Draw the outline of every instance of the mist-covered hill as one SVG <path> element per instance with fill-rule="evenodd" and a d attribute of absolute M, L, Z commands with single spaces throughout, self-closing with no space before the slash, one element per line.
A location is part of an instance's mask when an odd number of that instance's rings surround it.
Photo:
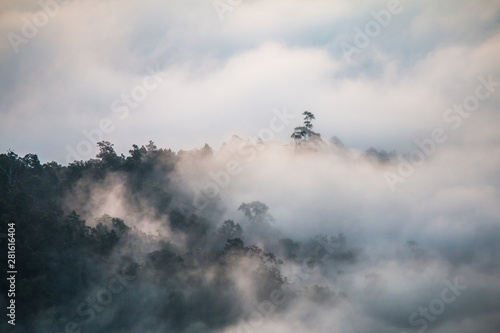
<path fill-rule="evenodd" d="M 497 332 L 500 326 L 498 252 L 498 186 L 473 185 L 450 192 L 450 179 L 470 170 L 465 166 L 449 173 L 450 149 L 422 166 L 391 192 L 387 176 L 389 171 L 396 175 L 400 161 L 396 155 L 371 149 L 363 154 L 342 146 L 338 139 L 326 143 L 308 126 L 296 128 L 294 145 L 270 141 L 251 142 L 235 136 L 215 152 L 208 144 L 197 150 L 175 152 L 157 147 L 153 142 L 141 147 L 134 145 L 126 156 L 117 154 L 110 142 L 100 142 L 96 158 L 63 166 L 54 162 L 41 164 L 34 153 L 21 157 L 10 151 L 0 156 L 0 218 L 2 230 L 16 223 L 16 332 L 417 332 Z M 8 280 L 2 279 L 2 290 L 8 289 Z M 12 329 L 3 321 L 2 333 Z M 2 293 L 2 308 L 8 306 Z"/>

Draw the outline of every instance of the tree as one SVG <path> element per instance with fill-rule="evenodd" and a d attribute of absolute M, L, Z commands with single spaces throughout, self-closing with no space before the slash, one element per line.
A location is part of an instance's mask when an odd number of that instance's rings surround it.
<path fill-rule="evenodd" d="M 237 223 L 235 224 L 233 220 L 225 220 L 223 224 L 218 230 L 218 235 L 223 238 L 227 240 L 228 239 L 240 238 L 242 234 L 242 230 L 241 226 Z"/>
<path fill-rule="evenodd" d="M 34 171 L 35 174 L 40 175 L 42 172 L 42 166 L 37 155 L 29 153 L 22 158 L 22 161 L 26 167 Z"/>
<path fill-rule="evenodd" d="M 345 146 L 343 142 L 336 136 L 334 136 L 330 139 L 330 143 L 331 143 L 335 145 L 340 148 L 345 148 Z"/>
<path fill-rule="evenodd" d="M 295 140 L 296 144 L 299 145 L 304 142 L 312 142 L 314 143 L 321 140 L 319 133 L 313 131 L 312 119 L 316 119 L 315 118 L 314 114 L 308 111 L 303 111 L 304 119 L 304 126 L 295 127 L 294 131 L 290 137 Z"/>
<path fill-rule="evenodd" d="M 130 163 L 140 163 L 147 152 L 147 150 L 143 145 L 140 149 L 137 144 L 133 144 L 133 149 L 129 150 L 129 152 L 130 156 L 126 160 Z"/>
<path fill-rule="evenodd" d="M 113 147 L 115 145 L 107 141 L 101 141 L 97 143 L 97 144 L 100 150 L 100 152 L 95 156 L 100 159 L 101 159 L 102 163 L 107 167 L 115 167 L 119 166 L 120 162 L 120 158 L 116 153 Z"/>
<path fill-rule="evenodd" d="M 269 214 L 269 207 L 260 201 L 255 201 L 248 203 L 242 203 L 238 209 L 238 210 L 243 212 L 250 222 L 244 226 L 244 236 L 245 240 L 251 243 L 258 243 L 268 249 L 270 248 L 274 248 L 276 243 L 281 237 L 279 230 L 271 225 L 275 220 L 271 214 Z"/>
<path fill-rule="evenodd" d="M 146 146 L 146 148 L 149 153 L 153 153 L 157 151 L 158 150 L 157 147 L 152 140 L 149 140 L 149 142 Z"/>
<path fill-rule="evenodd" d="M 238 210 L 243 212 L 246 217 L 252 222 L 262 222 L 266 219 L 271 218 L 267 211 L 269 210 L 268 206 L 263 203 L 259 201 L 254 201 L 250 203 L 243 203 L 239 206 Z"/>
<path fill-rule="evenodd" d="M 305 116 L 304 119 L 304 125 L 307 129 L 312 131 L 313 126 L 311 120 L 315 119 L 315 115 L 308 111 L 304 111 L 303 115 Z"/>
<path fill-rule="evenodd" d="M 13 152 L 10 148 L 6 154 L 0 154 L 0 185 L 2 182 L 10 195 L 13 186 L 17 179 L 18 173 L 21 167 L 20 163 L 18 159 L 18 155 Z"/>
<path fill-rule="evenodd" d="M 365 151 L 366 156 L 369 157 L 376 159 L 378 162 L 382 163 L 386 163 L 390 161 L 392 159 L 396 157 L 396 152 L 394 151 L 388 152 L 384 150 L 379 150 L 373 147 L 371 147 Z"/>
<path fill-rule="evenodd" d="M 213 156 L 213 149 L 207 144 L 209 143 L 205 143 L 204 147 L 202 148 L 200 152 L 201 152 L 202 156 Z"/>

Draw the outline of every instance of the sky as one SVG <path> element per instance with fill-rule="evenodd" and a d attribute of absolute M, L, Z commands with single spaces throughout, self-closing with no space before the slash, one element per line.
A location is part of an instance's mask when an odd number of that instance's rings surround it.
<path fill-rule="evenodd" d="M 201 148 L 206 142 L 216 150 L 233 135 L 254 139 L 268 124 L 277 109 L 298 115 L 306 109 L 316 115 L 316 129 L 326 140 L 336 135 L 349 147 L 362 150 L 372 147 L 403 153 L 413 150 L 415 138 L 427 135 L 434 127 L 442 127 L 445 111 L 471 94 L 478 83 L 478 76 L 499 78 L 498 63 L 500 48 L 500 3 L 496 1 L 365 1 L 283 0 L 271 1 L 249 0 L 227 2 L 186 0 L 152 1 L 12 1 L 3 1 L 0 5 L 0 151 L 12 149 L 18 154 L 37 153 L 42 162 L 55 161 L 63 164 L 94 157 L 97 151 L 95 143 L 103 139 L 114 143 L 117 151 L 126 154 L 133 144 L 145 144 L 151 139 L 159 146 L 175 150 Z M 493 142 L 497 139 L 499 93 L 495 93 L 479 104 L 480 116 L 471 117 L 457 133 L 457 137 Z M 273 138 L 288 143 L 292 130 L 302 121 L 298 118 Z"/>

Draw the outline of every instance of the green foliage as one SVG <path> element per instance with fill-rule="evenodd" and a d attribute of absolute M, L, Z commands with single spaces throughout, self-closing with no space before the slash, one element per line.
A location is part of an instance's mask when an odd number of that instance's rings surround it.
<path fill-rule="evenodd" d="M 238 304 L 240 292 L 232 281 L 231 262 L 248 261 L 251 277 L 259 282 L 256 299 L 267 300 L 271 292 L 287 285 L 287 279 L 281 274 L 280 266 L 283 262 L 269 250 L 278 249 L 286 259 L 297 255 L 299 244 L 289 239 L 280 241 L 282 237 L 277 229 L 271 226 L 273 219 L 266 204 L 258 201 L 240 204 L 239 209 L 248 221 L 241 225 L 232 220 L 213 221 L 211 217 L 202 216 L 191 207 L 180 211 L 172 206 L 172 200 L 186 197 L 172 183 L 172 174 L 180 157 L 169 149 L 160 149 L 151 141 L 145 146 L 133 145 L 127 157 L 117 154 L 109 141 L 98 142 L 99 152 L 94 160 L 76 161 L 65 166 L 52 162 L 41 165 L 37 155 L 31 153 L 21 157 L 11 151 L 0 155 L 0 228 L 6 230 L 9 223 L 16 223 L 16 263 L 19 273 L 17 302 L 22 305 L 17 309 L 18 322 L 25 323 L 20 329 L 28 332 L 63 331 L 68 318 L 75 317 L 75 309 L 94 292 L 96 287 L 108 286 L 117 273 L 135 277 L 136 287 L 127 289 L 113 297 L 120 300 L 113 313 L 114 319 L 101 327 L 95 323 L 89 323 L 88 331 L 100 332 L 127 331 L 138 318 L 132 315 L 137 308 L 151 309 L 146 315 L 160 321 L 162 329 L 182 331 L 195 321 L 214 331 L 234 323 L 244 315 L 245 307 Z M 93 189 L 105 183 L 110 177 L 123 182 L 125 203 L 130 211 L 143 213 L 145 202 L 157 221 L 167 221 L 164 227 L 169 230 L 171 242 L 164 242 L 157 236 L 148 235 L 127 225 L 127 220 L 105 215 L 95 220 L 92 228 L 79 214 L 89 214 L 85 205 L 93 200 Z M 206 158 L 214 153 L 209 145 L 193 153 L 195 158 Z M 315 116 L 307 113 L 304 125 L 306 133 L 313 133 L 311 121 Z M 319 289 L 310 297 L 322 300 L 325 293 Z M 343 251 L 334 254 L 347 260 L 351 253 Z M 74 197 L 71 211 L 63 202 Z M 0 283 L 2 290 L 7 289 L 7 282 L 4 278 Z"/>
<path fill-rule="evenodd" d="M 268 213 L 268 209 L 269 210 L 268 206 L 261 202 L 257 201 L 254 201 L 250 203 L 243 203 L 239 206 L 238 210 L 243 212 L 246 217 L 251 221 L 256 223 L 263 222 L 267 219 L 268 220 L 273 220 Z"/>
<path fill-rule="evenodd" d="M 165 276 L 172 276 L 181 270 L 184 261 L 182 257 L 178 255 L 170 244 L 165 244 L 161 249 L 148 254 L 147 259 L 148 264 L 152 266 L 155 270 L 161 272 Z"/>
<path fill-rule="evenodd" d="M 312 120 L 316 118 L 315 117 L 311 112 L 305 111 L 303 112 L 304 118 L 304 126 L 296 127 L 293 134 L 291 136 L 293 139 L 298 140 L 302 140 L 307 139 L 314 135 L 318 135 L 319 137 L 319 134 L 314 132 L 312 129 L 313 129 Z"/>
<path fill-rule="evenodd" d="M 298 146 L 305 142 L 316 143 L 321 141 L 320 134 L 313 131 L 313 127 L 312 122 L 315 118 L 314 114 L 308 111 L 303 111 L 304 119 L 304 126 L 295 127 L 294 131 L 291 136 L 292 140 L 293 138 Z"/>
<path fill-rule="evenodd" d="M 242 235 L 243 230 L 242 230 L 241 226 L 237 223 L 235 224 L 233 220 L 225 220 L 223 224 L 218 230 L 218 234 L 220 238 L 225 239 L 229 239 L 240 238 Z"/>

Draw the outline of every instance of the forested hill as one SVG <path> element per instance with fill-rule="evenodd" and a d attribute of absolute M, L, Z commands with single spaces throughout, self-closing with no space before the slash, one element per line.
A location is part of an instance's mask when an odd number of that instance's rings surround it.
<path fill-rule="evenodd" d="M 153 142 L 141 147 L 134 145 L 127 156 L 117 154 L 110 142 L 98 142 L 100 151 L 94 160 L 72 162 L 65 167 L 54 162 L 41 164 L 35 153 L 20 157 L 11 151 L 0 155 L 0 212 L 1 230 L 7 230 L 9 224 L 15 223 L 17 280 L 16 285 L 16 332 L 204 332 L 250 324 L 265 317 L 277 315 L 299 300 L 322 304 L 340 302 L 345 295 L 338 295 L 322 285 L 303 286 L 282 270 L 287 264 L 313 270 L 334 263 L 350 263 L 355 261 L 357 251 L 347 249 L 344 236 L 330 237 L 323 236 L 324 243 L 335 244 L 327 251 L 318 245 L 318 238 L 300 242 L 286 237 L 274 226 L 271 211 L 264 203 L 253 201 L 241 204 L 239 211 L 229 212 L 241 222 L 221 219 L 218 197 L 204 196 L 205 205 L 197 208 L 195 195 L 182 191 L 179 178 L 175 176 L 176 167 L 182 157 L 189 156 L 193 164 L 213 153 L 208 145 L 199 150 L 175 153 L 169 149 L 158 149 Z M 130 217 L 117 217 L 111 212 L 101 210 L 95 188 L 103 189 L 108 182 L 120 183 L 120 193 Z M 8 282 L 4 277 L 1 282 L 3 291 L 8 290 Z M 7 305 L 4 291 L 0 301 L 3 308 Z M 10 329 L 3 320 L 2 333 Z M 98 210 L 98 217 L 86 221 L 83 216 L 96 216 Z M 7 239 L 3 237 L 1 241 L 5 248 Z"/>

